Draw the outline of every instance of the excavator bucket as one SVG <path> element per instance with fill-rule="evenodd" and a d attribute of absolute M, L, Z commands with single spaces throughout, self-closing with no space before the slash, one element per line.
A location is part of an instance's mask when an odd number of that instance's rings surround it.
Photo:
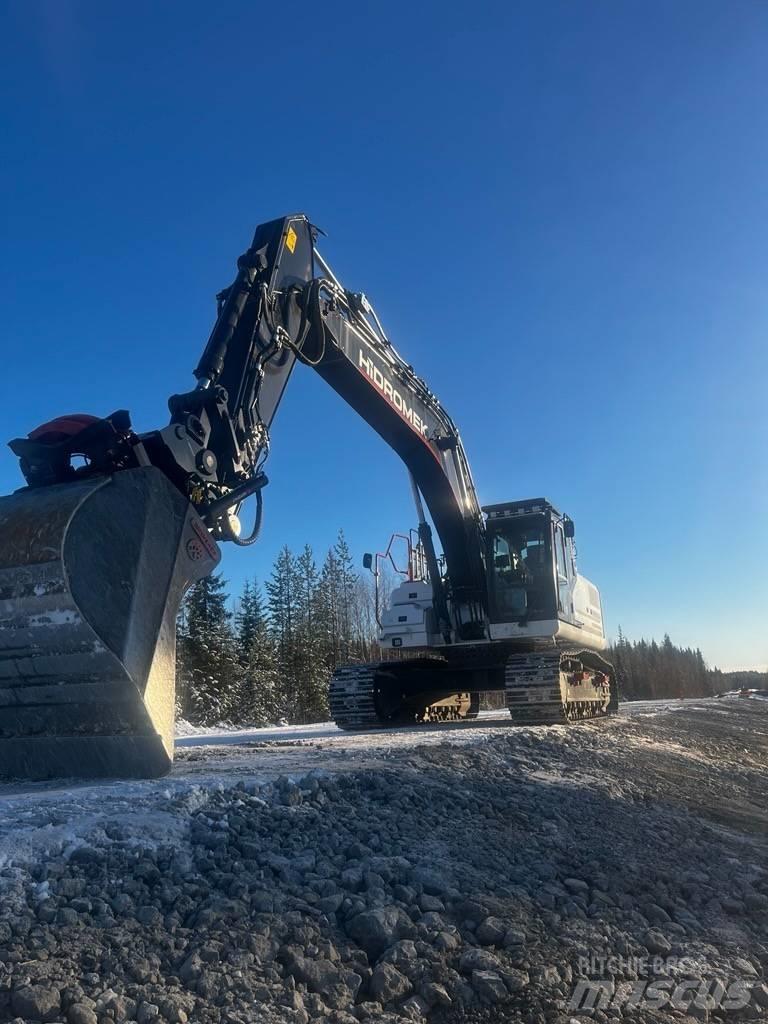
<path fill-rule="evenodd" d="M 24 490 L 0 499 L 0 777 L 35 779 L 58 777 L 156 777 L 166 773 L 172 765 L 175 688 L 175 624 L 180 601 L 187 586 L 212 572 L 221 557 L 217 546 L 190 505 L 157 468 L 143 467 L 70 483 Z"/>

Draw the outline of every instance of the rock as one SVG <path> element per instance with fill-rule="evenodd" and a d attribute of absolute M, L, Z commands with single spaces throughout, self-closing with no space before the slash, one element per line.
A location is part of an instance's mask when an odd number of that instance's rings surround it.
<path fill-rule="evenodd" d="M 507 988 L 509 992 L 514 993 L 518 992 L 527 987 L 530 982 L 530 976 L 526 970 L 511 968 L 506 968 L 500 972 Z"/>
<path fill-rule="evenodd" d="M 648 904 L 642 908 L 642 913 L 651 924 L 661 925 L 667 923 L 671 920 L 670 915 L 661 907 L 656 904 Z"/>
<path fill-rule="evenodd" d="M 198 953 L 194 952 L 186 959 L 179 970 L 178 975 L 181 980 L 187 984 L 195 980 L 199 977 L 203 970 L 204 965 Z"/>
<path fill-rule="evenodd" d="M 55 919 L 57 914 L 57 909 L 56 904 L 52 901 L 43 901 L 38 907 L 36 913 L 38 920 L 44 924 L 52 923 Z"/>
<path fill-rule="evenodd" d="M 410 872 L 409 880 L 411 884 L 422 887 L 423 891 L 429 895 L 440 896 L 450 888 L 450 884 L 443 875 L 432 869 L 421 867 L 415 867 Z"/>
<path fill-rule="evenodd" d="M 494 955 L 484 950 L 472 948 L 464 952 L 461 957 L 459 963 L 459 969 L 466 974 L 471 974 L 474 970 L 485 971 L 493 971 L 498 970 L 501 966 L 499 959 Z"/>
<path fill-rule="evenodd" d="M 577 894 L 587 894 L 589 891 L 589 884 L 582 879 L 570 877 L 563 880 L 563 885 L 571 892 Z"/>
<path fill-rule="evenodd" d="M 358 892 L 362 889 L 364 881 L 364 873 L 362 869 L 358 867 L 354 867 L 343 870 L 341 874 L 340 879 L 341 884 L 344 888 L 353 892 Z"/>
<path fill-rule="evenodd" d="M 97 1015 L 91 1007 L 83 1003 L 78 1002 L 71 1005 L 67 1012 L 67 1018 L 68 1024 L 98 1024 L 98 1019 Z"/>
<path fill-rule="evenodd" d="M 138 1007 L 136 1018 L 138 1024 L 149 1024 L 159 1017 L 159 1006 L 155 1004 L 146 1001 L 142 1001 Z"/>
<path fill-rule="evenodd" d="M 83 845 L 77 848 L 70 855 L 69 860 L 71 864 L 95 864 L 104 859 L 106 855 L 106 851 Z"/>
<path fill-rule="evenodd" d="M 745 913 L 746 907 L 743 901 L 726 897 L 721 900 L 721 907 L 728 913 L 734 915 L 740 915 Z M 653 922 L 656 923 L 664 923 L 662 922 Z"/>
<path fill-rule="evenodd" d="M 654 929 L 649 929 L 645 934 L 643 941 L 645 946 L 652 955 L 667 955 L 671 950 L 671 944 L 662 933 Z"/>
<path fill-rule="evenodd" d="M 397 1000 L 401 1000 L 410 992 L 412 987 L 410 982 L 392 963 L 381 963 L 375 967 L 369 985 L 370 992 L 374 999 L 384 1004 Z"/>
<path fill-rule="evenodd" d="M 149 962 L 146 958 L 140 957 L 135 957 L 130 964 L 129 972 L 130 976 L 136 981 L 141 984 L 145 984 L 150 981 L 152 972 Z"/>
<path fill-rule="evenodd" d="M 322 959 L 313 960 L 302 955 L 292 953 L 286 957 L 286 970 L 298 981 L 305 983 L 311 990 L 323 995 L 327 994 L 338 981 L 338 968 L 329 960 Z"/>
<path fill-rule="evenodd" d="M 439 983 L 433 982 L 429 982 L 422 986 L 419 993 L 429 1007 L 440 1006 L 447 1007 L 452 1005 L 452 1000 L 445 987 Z"/>
<path fill-rule="evenodd" d="M 433 939 L 433 944 L 438 951 L 445 952 L 450 952 L 460 947 L 461 941 L 460 937 L 454 933 L 446 931 L 442 931 Z"/>
<path fill-rule="evenodd" d="M 536 983 L 547 988 L 552 988 L 558 986 L 562 980 L 557 967 L 553 965 L 544 965 L 536 971 L 535 976 Z"/>
<path fill-rule="evenodd" d="M 526 932 L 513 928 L 509 928 L 505 934 L 503 941 L 504 947 L 511 948 L 524 946 L 527 940 Z"/>
<path fill-rule="evenodd" d="M 423 1021 L 429 1010 L 429 1007 L 424 999 L 417 995 L 411 997 L 402 1004 L 399 1011 L 401 1017 L 417 1022 Z"/>
<path fill-rule="evenodd" d="M 489 916 L 489 910 L 485 905 L 475 900 L 467 899 L 461 899 L 454 906 L 454 913 L 457 918 L 468 920 L 477 923 L 483 920 Z"/>
<path fill-rule="evenodd" d="M 510 997 L 504 982 L 498 973 L 491 971 L 474 969 L 472 973 L 472 987 L 482 1002 L 492 1005 L 505 1001 Z"/>
<path fill-rule="evenodd" d="M 445 912 L 445 905 L 442 900 L 435 896 L 431 896 L 425 893 L 418 898 L 418 907 L 424 912 L 434 911 L 440 913 Z"/>
<path fill-rule="evenodd" d="M 398 941 L 382 953 L 379 961 L 388 962 L 397 965 L 418 959 L 418 952 L 416 946 L 413 941 L 407 939 Z"/>
<path fill-rule="evenodd" d="M 382 1005 L 374 1001 L 363 1001 L 356 1006 L 355 1010 L 359 1019 L 365 1019 L 370 1018 L 379 1019 L 383 1011 Z"/>
<path fill-rule="evenodd" d="M 160 1008 L 162 1016 L 171 1024 L 187 1024 L 188 1019 L 188 1015 L 186 1011 L 180 1003 L 170 998 L 166 998 L 161 1004 Z"/>
<path fill-rule="evenodd" d="M 265 891 L 259 891 L 251 894 L 250 899 L 250 905 L 252 910 L 257 913 L 273 913 L 275 910 L 275 900 L 273 895 Z"/>
<path fill-rule="evenodd" d="M 25 986 L 11 993 L 11 1006 L 15 1015 L 31 1021 L 55 1021 L 60 1013 L 61 1003 L 59 990 L 52 985 L 42 983 Z"/>
<path fill-rule="evenodd" d="M 417 898 L 417 894 L 415 888 L 402 884 L 396 884 L 393 889 L 393 895 L 395 899 L 409 906 L 414 904 Z"/>
<path fill-rule="evenodd" d="M 282 804 L 286 806 L 297 806 L 302 803 L 303 797 L 300 786 L 292 780 L 288 778 L 282 778 L 277 780 L 276 787 L 278 790 Z"/>
<path fill-rule="evenodd" d="M 155 928 L 162 925 L 163 918 L 161 913 L 155 906 L 142 906 L 136 912 L 136 918 L 139 923 L 146 927 Z"/>
<path fill-rule="evenodd" d="M 346 849 L 345 854 L 348 860 L 363 860 L 372 853 L 371 848 L 360 842 L 353 842 Z"/>
<path fill-rule="evenodd" d="M 410 938 L 416 933 L 411 919 L 399 907 L 389 906 L 358 914 L 346 923 L 347 933 L 355 939 L 370 957 L 376 958 L 386 949 L 400 939 Z"/>
<path fill-rule="evenodd" d="M 327 914 L 336 913 L 340 908 L 345 898 L 343 893 L 336 893 L 324 897 L 319 900 L 317 904 L 318 908 Z"/>
<path fill-rule="evenodd" d="M 768 1008 L 768 985 L 764 981 L 754 984 L 751 990 L 753 1000 L 762 1008 Z"/>
<path fill-rule="evenodd" d="M 286 969 L 292 977 L 305 984 L 310 990 L 319 994 L 331 1005 L 340 1008 L 353 1001 L 362 983 L 362 976 L 355 972 L 338 968 L 332 961 L 322 958 L 313 960 L 288 950 L 283 956 L 286 963 Z"/>
<path fill-rule="evenodd" d="M 483 945 L 499 945 L 503 943 L 507 930 L 506 926 L 500 919 L 490 916 L 481 922 L 476 931 L 476 937 L 479 943 Z"/>
<path fill-rule="evenodd" d="M 750 977 L 757 977 L 758 975 L 757 971 L 752 963 L 742 957 L 734 957 L 732 961 L 733 966 L 743 975 Z"/>
<path fill-rule="evenodd" d="M 439 931 L 443 931 L 447 929 L 446 923 L 440 914 L 434 911 L 430 911 L 422 914 L 418 924 L 428 930 Z"/>

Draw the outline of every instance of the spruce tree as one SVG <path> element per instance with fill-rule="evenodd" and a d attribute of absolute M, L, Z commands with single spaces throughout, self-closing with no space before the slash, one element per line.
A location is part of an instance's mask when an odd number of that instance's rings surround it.
<path fill-rule="evenodd" d="M 297 704 L 295 664 L 296 660 L 296 634 L 298 614 L 298 604 L 296 559 L 288 547 L 284 545 L 275 560 L 270 577 L 266 585 L 270 631 L 273 638 L 278 676 L 277 687 L 280 705 L 285 708 L 285 717 L 294 722 Z"/>
<path fill-rule="evenodd" d="M 318 603 L 317 612 L 322 640 L 322 656 L 327 669 L 331 671 L 341 663 L 341 634 L 338 583 L 338 563 L 333 549 L 329 549 L 322 567 L 318 590 Z"/>
<path fill-rule="evenodd" d="M 238 720 L 243 723 L 262 725 L 277 722 L 285 716 L 286 710 L 277 655 L 275 640 L 270 627 L 263 595 L 258 583 L 246 581 L 236 617 L 238 660 L 242 668 L 242 680 Z"/>
<path fill-rule="evenodd" d="M 295 558 L 286 544 L 280 551 L 275 561 L 270 578 L 266 585 L 270 621 L 277 642 L 279 658 L 281 665 L 289 661 L 294 637 L 297 612 L 297 604 Z"/>
<path fill-rule="evenodd" d="M 355 588 L 358 576 L 354 569 L 354 563 L 343 530 L 339 529 L 336 542 L 333 548 L 337 575 L 336 579 L 340 642 L 339 656 L 342 662 L 353 660 L 357 652 L 353 630 L 355 597 Z"/>
<path fill-rule="evenodd" d="M 182 715 L 196 724 L 207 725 L 229 720 L 239 701 L 240 673 L 227 603 L 226 583 L 220 574 L 214 574 L 198 582 L 188 593 L 185 599 L 178 645 L 177 669 L 179 685 L 179 709 Z"/>
<path fill-rule="evenodd" d="M 311 722 L 328 717 L 327 694 L 330 674 L 324 656 L 325 641 L 320 592 L 320 580 L 311 547 L 307 544 L 302 553 L 295 561 L 295 583 L 297 620 L 292 664 L 290 670 L 292 674 L 296 699 L 295 715 L 300 722 Z"/>

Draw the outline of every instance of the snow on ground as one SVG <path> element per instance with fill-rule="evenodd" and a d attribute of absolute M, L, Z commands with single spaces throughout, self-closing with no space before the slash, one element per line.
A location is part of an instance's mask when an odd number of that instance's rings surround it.
<path fill-rule="evenodd" d="M 486 743 L 498 735 L 565 734 L 566 726 L 514 728 L 504 712 L 483 712 L 475 722 L 350 733 L 341 732 L 332 722 L 239 730 L 220 726 L 205 730 L 181 722 L 176 742 L 176 762 L 171 774 L 160 780 L 82 782 L 71 780 L 37 783 L 20 782 L 0 785 L 0 869 L 14 863 L 28 863 L 40 857 L 68 857 L 80 844 L 106 839 L 111 828 L 123 827 L 136 843 L 162 843 L 181 838 L 185 818 L 214 794 L 238 786 L 263 785 L 284 776 L 298 778 L 309 773 L 347 772 L 405 760 L 414 750 L 444 744 L 462 748 Z M 618 719 L 642 719 L 670 713 L 724 707 L 723 703 L 712 699 L 690 701 L 668 700 L 636 702 L 623 705 Z"/>

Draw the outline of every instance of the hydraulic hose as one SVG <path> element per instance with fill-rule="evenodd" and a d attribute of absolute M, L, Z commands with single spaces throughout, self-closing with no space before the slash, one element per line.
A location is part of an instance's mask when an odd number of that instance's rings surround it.
<path fill-rule="evenodd" d="M 256 500 L 256 511 L 254 525 L 250 534 L 246 537 L 231 536 L 236 545 L 246 547 L 252 545 L 257 541 L 261 531 L 263 518 L 263 498 L 261 488 L 255 492 Z"/>

